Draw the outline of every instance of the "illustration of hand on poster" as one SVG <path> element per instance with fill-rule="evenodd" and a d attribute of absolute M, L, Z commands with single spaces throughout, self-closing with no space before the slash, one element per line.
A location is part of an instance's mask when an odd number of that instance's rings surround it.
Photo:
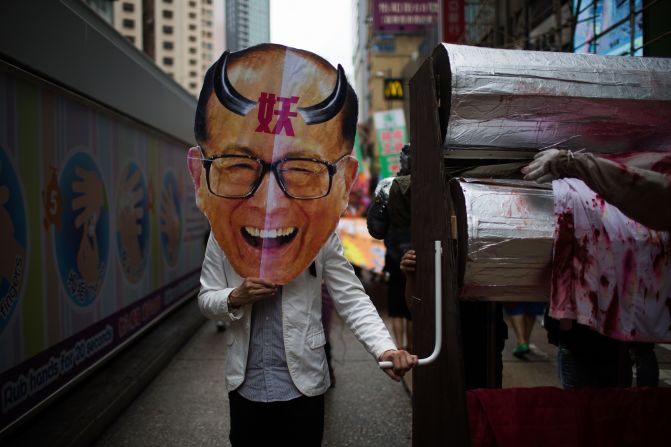
<path fill-rule="evenodd" d="M 72 207 L 73 211 L 81 210 L 75 220 L 75 228 L 83 230 L 77 254 L 77 266 L 87 288 L 96 290 L 98 281 L 100 263 L 96 228 L 101 209 L 104 203 L 104 190 L 101 179 L 96 171 L 89 171 L 77 166 L 74 171 L 78 179 L 72 182 L 72 190 L 81 194 L 72 201 Z"/>
<path fill-rule="evenodd" d="M 141 278 L 147 263 L 149 222 L 147 198 L 147 190 L 142 173 L 136 164 L 130 162 L 122 172 L 118 186 L 117 205 L 117 247 L 123 272 L 127 280 L 132 283 L 137 283 Z"/>
<path fill-rule="evenodd" d="M 61 217 L 62 231 L 55 231 L 54 235 L 60 276 L 67 293 L 76 304 L 83 306 L 90 304 L 98 295 L 102 285 L 107 265 L 109 216 L 105 188 L 98 166 L 87 152 L 77 152 L 69 159 L 60 177 L 59 187 L 63 195 L 63 213 Z"/>
<path fill-rule="evenodd" d="M 200 145 L 189 150 L 188 165 L 196 190 L 197 203 L 210 222 L 213 236 L 237 273 L 244 278 L 261 278 L 276 284 L 286 284 L 309 267 L 328 238 L 333 234 L 339 218 L 346 208 L 351 187 L 357 172 L 357 161 L 351 154 L 356 126 L 357 108 L 356 97 L 341 66 L 336 69 L 319 56 L 305 51 L 273 44 L 264 44 L 234 53 L 225 53 L 207 74 L 196 114 L 196 139 Z"/>

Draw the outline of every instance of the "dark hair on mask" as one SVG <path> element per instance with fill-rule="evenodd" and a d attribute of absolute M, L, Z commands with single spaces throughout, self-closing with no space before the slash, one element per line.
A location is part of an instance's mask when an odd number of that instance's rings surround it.
<path fill-rule="evenodd" d="M 207 140 L 207 104 L 213 93 L 215 63 L 207 70 L 201 90 L 198 99 L 194 125 L 194 136 L 197 143 L 202 144 Z M 356 94 L 348 81 L 346 98 L 342 108 L 343 117 L 342 124 L 342 132 L 344 139 L 349 145 L 353 145 L 356 129 L 358 114 L 358 102 Z M 264 44 L 244 50 L 244 52 L 252 51 L 250 52 L 264 51 L 264 47 L 271 45 Z M 319 60 L 325 64 L 332 67 L 328 62 L 319 56 L 312 54 Z"/>

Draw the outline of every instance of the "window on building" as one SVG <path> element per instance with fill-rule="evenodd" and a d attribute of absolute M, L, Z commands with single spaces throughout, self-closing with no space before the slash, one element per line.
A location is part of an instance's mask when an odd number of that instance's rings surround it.
<path fill-rule="evenodd" d="M 189 1 L 189 6 L 192 7 L 196 7 L 196 2 L 194 1 Z"/>
<path fill-rule="evenodd" d="M 123 36 L 127 39 L 132 43 L 134 44 L 135 42 L 135 38 L 133 36 L 125 35 L 127 36 Z"/>
<path fill-rule="evenodd" d="M 197 61 L 194 59 L 190 59 L 189 62 L 190 66 L 191 64 L 192 66 L 197 64 Z"/>
<path fill-rule="evenodd" d="M 168 4 L 172 4 L 172 0 L 163 0 L 164 3 Z"/>
<path fill-rule="evenodd" d="M 197 88 L 197 84 L 193 82 L 191 82 L 190 84 L 189 82 L 189 86 L 191 89 L 195 89 Z"/>
<path fill-rule="evenodd" d="M 169 41 L 164 41 L 163 44 L 163 48 L 167 50 L 171 50 L 175 47 L 174 46 L 173 42 Z"/>
<path fill-rule="evenodd" d="M 194 24 L 190 24 L 189 26 L 189 30 L 196 30 L 196 25 Z"/>
<path fill-rule="evenodd" d="M 174 27 L 165 25 L 162 29 L 165 34 L 172 34 L 173 32 L 173 28 Z"/>
<path fill-rule="evenodd" d="M 164 65 L 168 66 L 172 66 L 174 61 L 172 57 L 164 57 L 162 60 Z"/>
<path fill-rule="evenodd" d="M 188 38 L 189 41 L 191 42 L 195 42 L 196 40 L 196 36 L 192 35 L 191 34 Z"/>
<path fill-rule="evenodd" d="M 128 12 L 133 12 L 134 10 L 134 4 L 124 2 L 122 6 L 123 11 Z"/>
<path fill-rule="evenodd" d="M 173 18 L 173 12 L 170 10 L 163 10 L 162 12 L 162 16 L 167 19 L 169 19 Z"/>
<path fill-rule="evenodd" d="M 189 49 L 189 53 L 194 54 L 196 53 L 196 48 L 194 47 L 190 47 Z"/>
<path fill-rule="evenodd" d="M 650 3 L 643 0 L 623 1 L 585 0 L 581 3 L 573 0 L 574 12 L 578 7 L 577 22 L 573 37 L 573 47 L 575 53 L 592 53 L 606 55 L 618 55 L 643 56 L 644 31 L 643 26 L 643 4 Z M 556 41 L 550 41 L 549 37 L 554 36 L 554 33 L 543 39 L 537 39 L 536 48 L 541 49 L 555 49 L 547 47 L 551 45 L 557 46 Z"/>
<path fill-rule="evenodd" d="M 196 18 L 196 13 L 192 12 L 191 12 L 188 14 L 189 18 L 194 19 Z"/>
<path fill-rule="evenodd" d="M 197 72 L 195 71 L 190 71 L 189 74 L 189 76 L 194 77 L 198 76 L 197 75 Z"/>
<path fill-rule="evenodd" d="M 122 22 L 122 26 L 125 28 L 133 29 L 135 26 L 135 21 L 131 19 L 124 19 Z"/>

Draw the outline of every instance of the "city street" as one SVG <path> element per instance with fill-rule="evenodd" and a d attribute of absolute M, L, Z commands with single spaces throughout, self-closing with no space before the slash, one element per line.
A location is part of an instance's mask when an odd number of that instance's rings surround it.
<path fill-rule="evenodd" d="M 224 340 L 225 334 L 216 331 L 214 322 L 206 321 L 163 371 L 105 432 L 96 443 L 96 447 L 177 445 L 184 446 L 228 446 L 228 396 L 224 389 L 223 369 L 226 353 Z M 345 326 L 338 316 L 334 314 L 330 338 L 337 385 L 327 392 L 324 440 L 324 446 L 410 446 L 412 437 L 411 374 L 407 375 L 403 384 L 393 382 L 377 368 L 375 363 Z M 503 388 L 547 386 L 559 387 L 556 362 L 556 347 L 547 343 L 545 330 L 538 323 L 531 336 L 531 352 L 523 360 L 511 355 L 515 344 L 511 328 L 503 356 Z M 671 347 L 659 344 L 656 350 L 660 365 L 660 386 L 671 386 Z M 383 308 L 385 285 L 378 283 L 367 282 L 368 289 L 379 306 Z"/>
<path fill-rule="evenodd" d="M 94 446 L 99 447 L 140 446 L 228 446 L 229 419 L 228 414 L 228 397 L 224 386 L 223 371 L 226 354 L 225 333 L 217 332 L 214 322 L 206 321 L 191 340 L 182 348 L 168 366 L 106 431 Z M 394 382 L 378 369 L 376 364 L 338 317 L 334 317 L 331 336 L 333 347 L 333 358 L 337 384 L 326 395 L 324 446 L 411 446 L 411 406 L 410 395 L 403 384 Z"/>

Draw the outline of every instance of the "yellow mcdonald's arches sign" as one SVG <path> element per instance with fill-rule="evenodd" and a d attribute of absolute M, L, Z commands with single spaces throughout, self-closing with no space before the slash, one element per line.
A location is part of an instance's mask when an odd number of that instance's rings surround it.
<path fill-rule="evenodd" d="M 392 100 L 397 99 L 401 100 L 404 99 L 404 94 L 403 79 L 385 79 L 384 84 L 384 96 L 386 100 Z"/>

